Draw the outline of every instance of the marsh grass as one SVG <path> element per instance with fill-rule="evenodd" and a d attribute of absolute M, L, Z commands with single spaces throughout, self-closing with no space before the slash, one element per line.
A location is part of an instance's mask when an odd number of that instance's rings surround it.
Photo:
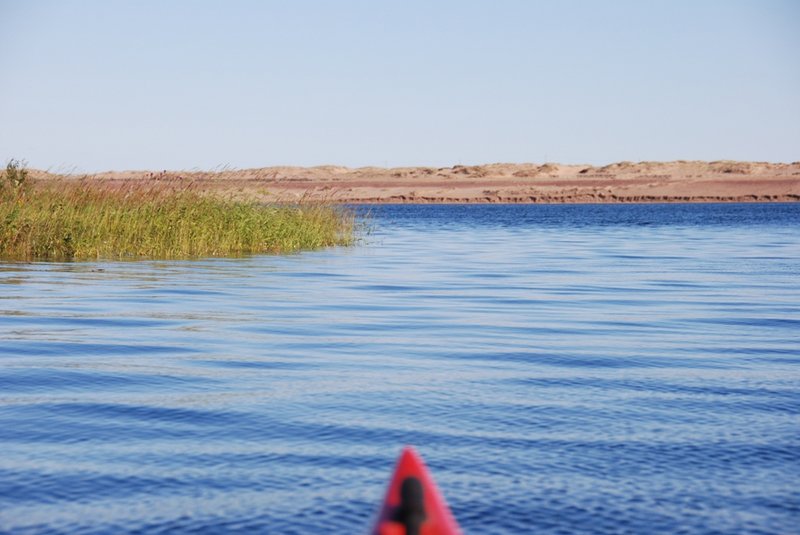
<path fill-rule="evenodd" d="M 350 213 L 326 204 L 304 202 L 293 205 L 270 205 L 247 199 L 204 192 L 188 181 L 105 181 L 91 178 L 31 181 L 13 188 L 7 172 L 0 190 L 0 257 L 18 260 L 52 260 L 127 259 L 147 258 L 174 259 L 271 253 L 287 253 L 328 246 L 351 244 L 354 238 L 354 216 Z"/>

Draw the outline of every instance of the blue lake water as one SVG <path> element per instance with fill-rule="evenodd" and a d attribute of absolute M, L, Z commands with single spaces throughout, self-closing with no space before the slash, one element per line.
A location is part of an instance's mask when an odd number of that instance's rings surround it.
<path fill-rule="evenodd" d="M 0 533 L 361 533 L 368 528 L 401 445 L 416 444 L 467 533 L 798 533 L 800 510 L 800 204 L 721 205 L 489 206 L 388 206 L 369 208 L 369 231 L 357 246 L 286 256 L 170 262 L 0 263 Z"/>

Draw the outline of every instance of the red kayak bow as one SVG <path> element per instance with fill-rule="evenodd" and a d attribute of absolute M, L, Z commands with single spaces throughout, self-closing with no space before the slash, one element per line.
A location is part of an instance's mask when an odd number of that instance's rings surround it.
<path fill-rule="evenodd" d="M 399 457 L 394 473 L 389 484 L 383 504 L 371 535 L 460 535 L 461 531 L 445 501 L 419 454 L 411 446 L 406 446 Z"/>

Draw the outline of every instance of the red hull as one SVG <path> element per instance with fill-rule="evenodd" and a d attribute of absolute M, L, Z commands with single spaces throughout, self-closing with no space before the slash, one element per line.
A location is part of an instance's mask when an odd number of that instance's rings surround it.
<path fill-rule="evenodd" d="M 403 449 L 391 480 L 377 521 L 370 535 L 461 535 L 461 531 L 444 499 L 418 453 L 412 447 L 408 446 Z"/>

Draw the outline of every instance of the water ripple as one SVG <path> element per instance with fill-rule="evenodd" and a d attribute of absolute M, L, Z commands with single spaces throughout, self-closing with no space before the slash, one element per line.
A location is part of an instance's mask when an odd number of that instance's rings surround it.
<path fill-rule="evenodd" d="M 358 247 L 287 255 L 187 262 L 0 263 L 0 533 L 299 533 L 364 531 L 376 509 L 395 456 L 403 444 L 413 443 L 422 451 L 461 524 L 471 533 L 793 533 L 800 517 L 800 421 L 800 204 L 743 205 L 591 206 L 371 206 L 372 231 Z"/>

